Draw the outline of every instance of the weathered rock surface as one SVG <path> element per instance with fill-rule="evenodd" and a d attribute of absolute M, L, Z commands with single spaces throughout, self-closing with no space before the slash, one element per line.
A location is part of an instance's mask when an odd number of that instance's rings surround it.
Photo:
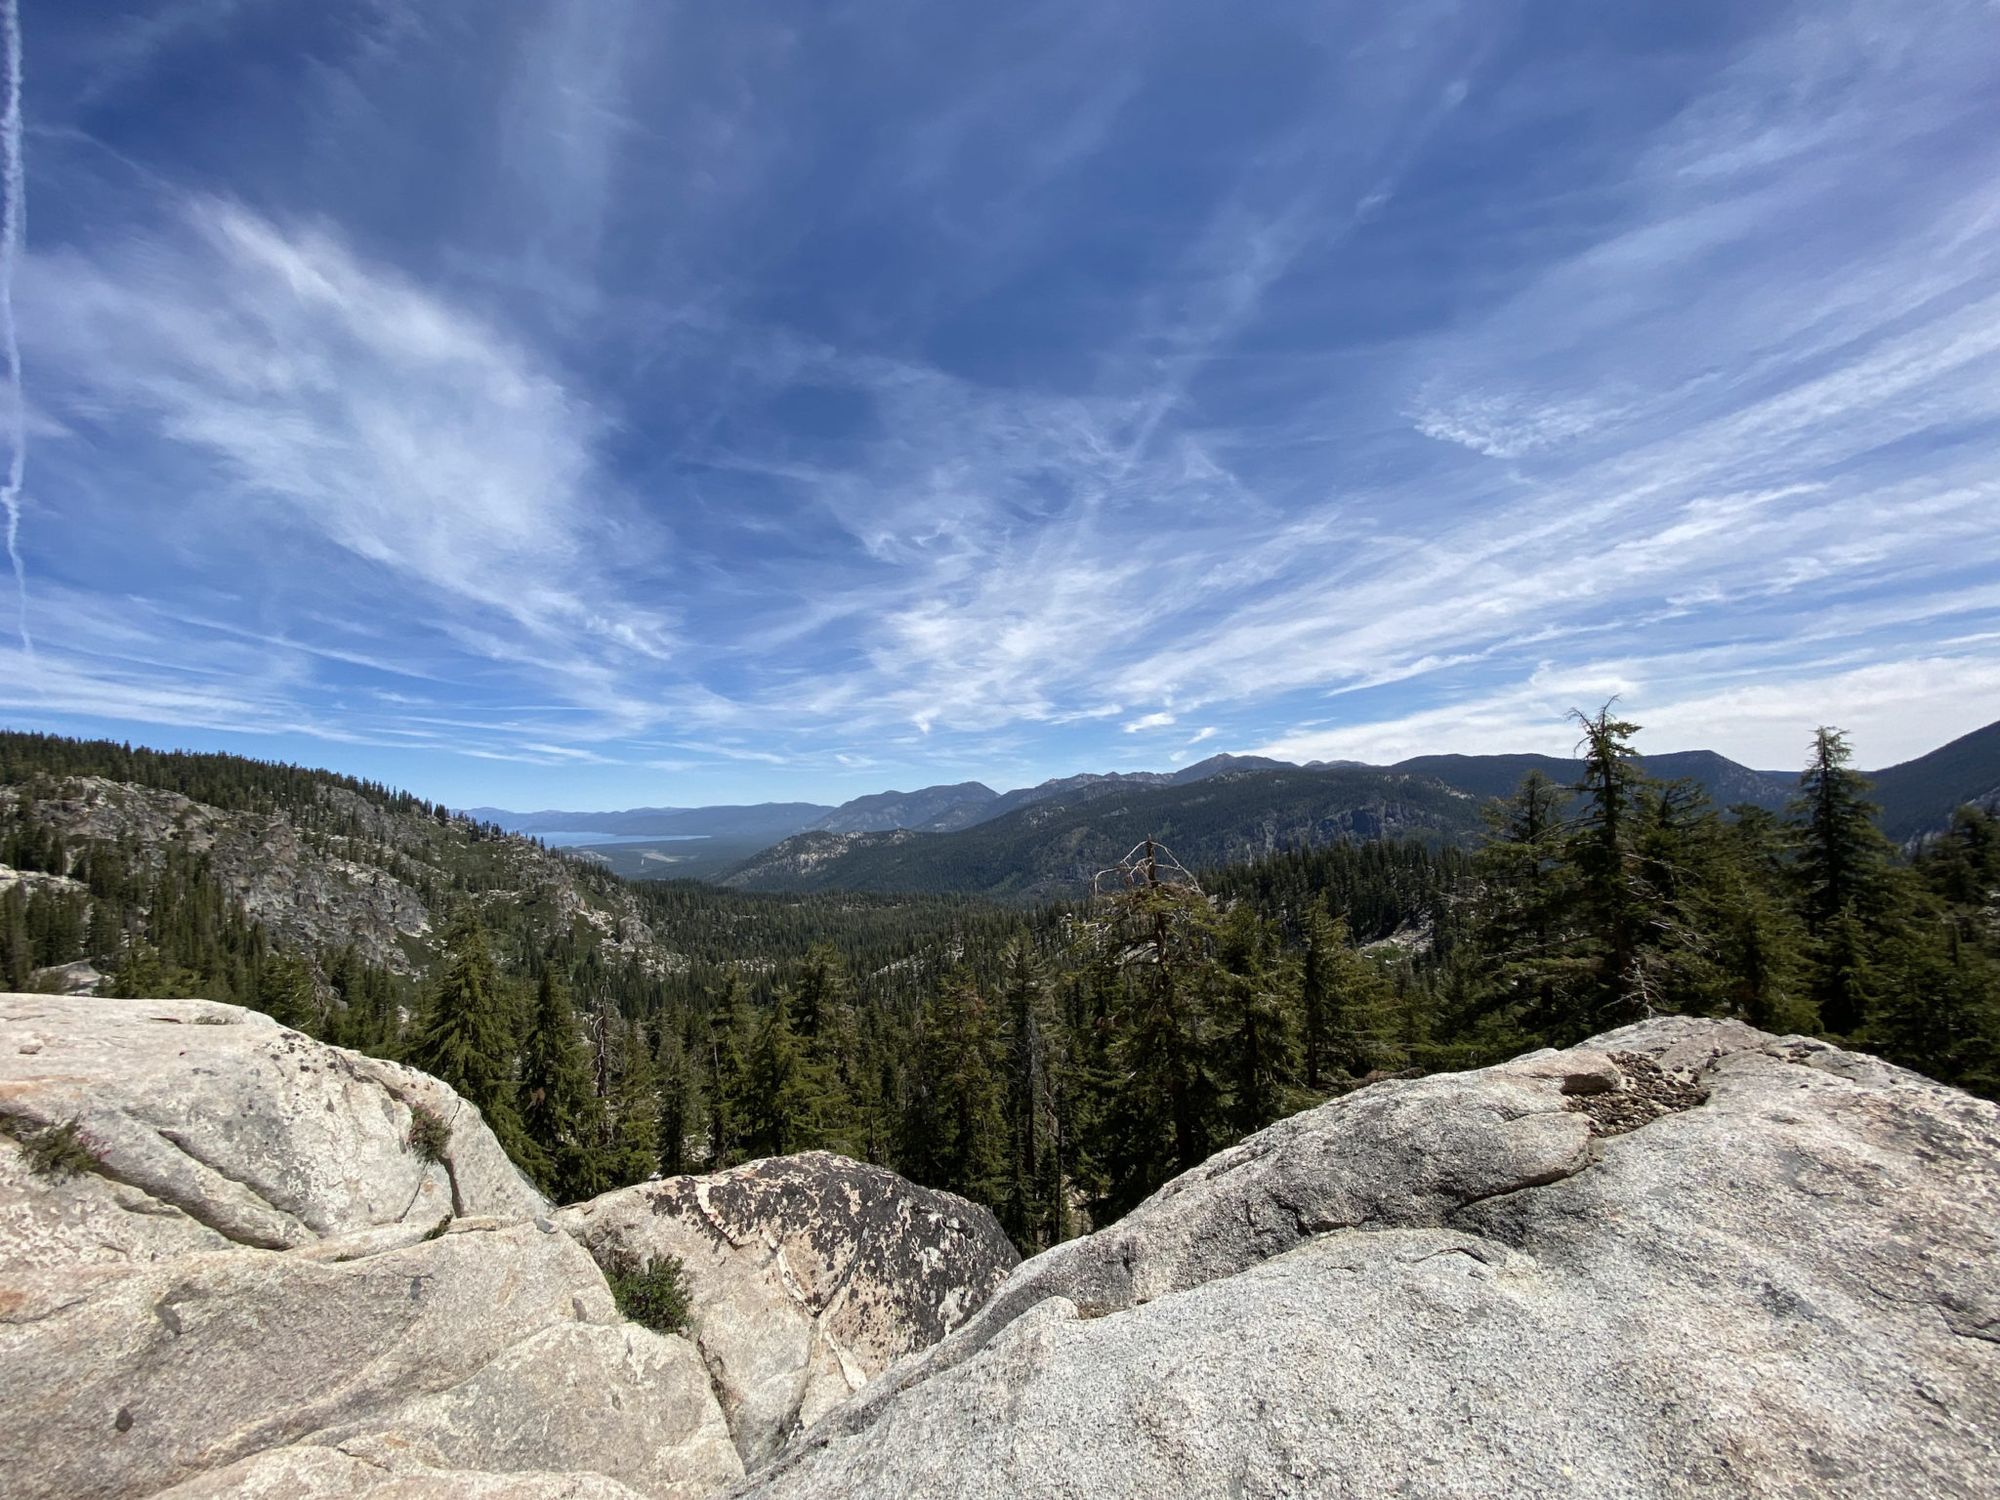
<path fill-rule="evenodd" d="M 743 1469 L 697 1349 L 622 1320 L 595 1261 L 556 1226 L 471 1108 L 429 1077 L 312 1042 L 258 1015 L 200 1001 L 123 1001 L 0 995 L 0 1112 L 15 1132 L 78 1117 L 104 1169 L 54 1183 L 29 1172 L 24 1148 L 0 1137 L 0 1482 L 8 1497 L 139 1497 L 182 1485 L 184 1493 L 653 1497 L 694 1500 L 740 1478 Z M 447 1164 L 426 1164 L 404 1147 L 413 1103 L 426 1103 L 453 1124 Z"/>
<path fill-rule="evenodd" d="M 744 1462 L 754 1465 L 904 1355 L 931 1345 L 965 1320 L 1015 1266 L 1018 1256 L 990 1212 L 953 1195 L 915 1186 L 891 1172 L 820 1151 L 759 1161 L 708 1176 L 678 1177 L 622 1189 L 561 1212 L 557 1219 L 603 1262 L 673 1255 L 683 1261 L 695 1308 L 696 1335 Z"/>
<path fill-rule="evenodd" d="M 414 1465 L 397 1469 L 331 1448 L 296 1447 L 270 1451 L 160 1493 L 160 1500 L 368 1500 L 644 1500 L 637 1491 L 597 1474 L 493 1473 L 435 1469 Z"/>
<path fill-rule="evenodd" d="M 234 1248 L 145 1266 L 115 1265 L 0 1274 L 0 1463 L 11 1496 L 141 1496 L 294 1442 L 341 1449 L 387 1468 L 598 1472 L 655 1496 L 703 1496 L 742 1472 L 694 1347 L 623 1322 L 588 1255 L 553 1228 L 467 1219 L 442 1236 L 396 1247 L 326 1245 L 287 1254 Z"/>
<path fill-rule="evenodd" d="M 1116 1226 L 1028 1261 L 967 1324 L 831 1413 L 740 1493 L 761 1499 L 920 1496 L 1362 1496 L 1777 1496 L 1986 1497 L 2000 1489 L 2000 1109 L 1870 1058 L 1727 1023 L 1671 1018 L 1475 1073 L 1384 1083 L 1277 1125 L 1181 1177 Z"/>
<path fill-rule="evenodd" d="M 64 1258 L 151 1258 L 214 1245 L 197 1228 L 220 1240 L 275 1250 L 385 1225 L 433 1226 L 448 1214 L 528 1217 L 548 1207 L 507 1158 L 473 1107 L 437 1081 L 413 1070 L 317 1043 L 255 1012 L 199 1000 L 117 1000 L 80 996 L 0 995 L 0 1116 L 18 1130 L 76 1118 L 103 1162 L 103 1179 L 56 1192 L 0 1162 L 0 1263 L 33 1263 Z M 415 1104 L 432 1108 L 452 1126 L 445 1163 L 427 1163 L 405 1145 Z"/>

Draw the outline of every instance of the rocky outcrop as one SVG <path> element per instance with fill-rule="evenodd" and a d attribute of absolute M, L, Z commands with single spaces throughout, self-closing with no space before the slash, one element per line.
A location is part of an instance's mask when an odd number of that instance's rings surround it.
<path fill-rule="evenodd" d="M 1115 1227 L 1030 1260 L 951 1338 L 903 1362 L 826 1418 L 744 1490 L 745 1497 L 1034 1496 L 1551 1496 L 1991 1496 L 2000 1485 L 2000 1109 L 1863 1056 L 1735 1025 L 1671 1018 L 1470 1074 L 1385 1082 L 1275 1126 L 1176 1180 Z"/>
<path fill-rule="evenodd" d="M 45 1193 L 25 1198 L 17 1170 L 0 1167 L 0 1263 L 35 1264 L 69 1259 L 144 1258 L 226 1243 L 280 1249 L 389 1225 L 433 1226 L 450 1215 L 532 1216 L 548 1207 L 505 1156 L 473 1106 L 424 1073 L 314 1042 L 256 1012 L 199 1000 L 127 1001 L 56 995 L 0 995 L 0 1120 L 18 1132 L 75 1119 L 101 1161 L 98 1176 L 53 1210 Z M 428 1108 L 446 1121 L 452 1135 L 442 1161 L 430 1163 L 407 1146 L 414 1108 Z M 66 1232 L 86 1221 L 90 1234 Z"/>
<path fill-rule="evenodd" d="M 603 954 L 655 974 L 685 967 L 686 959 L 658 943 L 632 893 L 527 839 L 493 836 L 464 821 L 385 804 L 330 781 L 307 787 L 272 810 L 212 806 L 165 788 L 73 775 L 27 786 L 0 786 L 0 821 L 19 811 L 60 834 L 72 855 L 85 848 L 114 849 L 146 870 L 158 871 L 174 847 L 202 860 L 221 896 L 283 944 L 315 952 L 350 948 L 368 962 L 405 975 L 419 974 L 436 946 L 436 915 L 426 903 L 422 889 L 468 888 L 481 909 L 516 908 L 550 932 L 571 934 L 577 922 L 589 925 Z M 24 881 L 32 892 L 84 893 L 84 884 L 68 876 L 0 869 L 0 891 Z"/>
<path fill-rule="evenodd" d="M 283 1253 L 233 1249 L 150 1263 L 0 1273 L 0 1465 L 14 1497 L 139 1497 L 223 1468 L 297 1443 L 337 1451 L 389 1473 L 417 1469 L 597 1473 L 649 1494 L 694 1500 L 742 1473 L 695 1349 L 622 1321 L 590 1258 L 553 1227 L 468 1218 L 437 1239 L 369 1237 Z"/>
<path fill-rule="evenodd" d="M 603 1496 L 631 1494 L 694 1500 L 742 1476 L 741 1465 L 697 1348 L 624 1321 L 594 1260 L 557 1227 L 471 1107 L 429 1077 L 310 1041 L 258 1015 L 200 1001 L 124 1001 L 9 994 L 0 1006 L 0 1240 L 0 1468 L 9 1497 L 132 1497 L 156 1494 Z M 96 1165 L 63 1182 L 32 1172 L 23 1139 L 73 1118 Z M 452 1124 L 444 1162 L 428 1163 L 405 1146 L 413 1107 L 426 1105 Z"/>
<path fill-rule="evenodd" d="M 752 1162 L 714 1175 L 678 1177 L 619 1190 L 560 1213 L 557 1220 L 606 1263 L 671 1255 L 682 1260 L 696 1312 L 696 1335 L 742 1458 L 751 1466 L 775 1454 L 792 1436 L 900 1358 L 940 1340 L 974 1311 L 1017 1263 L 1016 1251 L 989 1212 L 953 1195 L 914 1186 L 891 1172 L 821 1151 Z"/>

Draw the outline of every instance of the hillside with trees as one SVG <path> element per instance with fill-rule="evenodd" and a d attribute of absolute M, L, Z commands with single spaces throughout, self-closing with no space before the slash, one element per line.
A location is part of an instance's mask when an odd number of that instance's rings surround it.
<path fill-rule="evenodd" d="M 1988 1095 L 2000 1092 L 2000 824 L 1976 807 L 1908 855 L 1884 835 L 1840 733 L 1821 730 L 1786 808 L 1718 808 L 1695 783 L 1648 777 L 1631 747 L 1636 727 L 1605 712 L 1582 720 L 1581 778 L 1563 786 L 1532 770 L 1510 797 L 1476 808 L 1483 830 L 1470 851 L 1438 838 L 1355 838 L 1204 868 L 1198 824 L 1105 854 L 1096 898 L 1008 907 L 957 896 L 742 893 L 687 883 L 633 884 L 383 789 L 227 757 L 130 759 L 70 742 L 10 738 L 0 825 L 0 981 L 21 988 L 88 961 L 118 994 L 192 993 L 254 1005 L 313 1035 L 415 1063 L 477 1101 L 517 1159 L 559 1199 L 665 1173 L 815 1147 L 838 1150 L 991 1205 L 1025 1249 L 1053 1243 L 1120 1214 L 1171 1176 L 1264 1124 L 1386 1073 L 1474 1066 L 1660 1013 L 1735 1016 L 1764 1028 L 1832 1036 Z M 220 828 L 238 818 L 278 819 L 299 838 L 307 873 L 356 866 L 405 880 L 424 903 L 424 933 L 400 969 L 360 958 L 349 935 L 307 935 L 252 915 L 213 862 Z M 117 769 L 129 802 L 187 787 L 211 797 L 138 843 L 61 817 L 82 783 Z"/>

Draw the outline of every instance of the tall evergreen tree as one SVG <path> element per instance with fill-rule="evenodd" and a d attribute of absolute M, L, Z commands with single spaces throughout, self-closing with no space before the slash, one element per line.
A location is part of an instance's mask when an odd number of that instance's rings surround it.
<path fill-rule="evenodd" d="M 1006 1082 L 1003 1105 L 1007 1141 L 1006 1192 L 1000 1219 L 1019 1245 L 1047 1243 L 1047 1205 L 1040 1199 L 1045 1187 L 1041 1159 L 1047 1147 L 1044 1119 L 1048 1111 L 1046 979 L 1032 949 L 1018 938 L 1009 944 L 1000 959 L 1006 1064 Z"/>
<path fill-rule="evenodd" d="M 611 1124 L 608 1153 L 610 1173 L 614 1182 L 621 1185 L 648 1180 L 659 1168 L 661 1147 L 659 1077 L 651 1044 L 641 1021 L 632 1020 L 623 1024 L 620 1065 L 611 1103 Z"/>
<path fill-rule="evenodd" d="M 731 969 L 720 993 L 712 1001 L 705 1047 L 703 1075 L 707 1115 L 707 1167 L 711 1172 L 739 1160 L 744 1128 L 740 1106 L 744 1085 L 743 1049 L 748 1029 L 745 992 L 740 975 Z"/>
<path fill-rule="evenodd" d="M 1566 845 L 1565 859 L 1574 871 L 1576 900 L 1584 942 L 1579 954 L 1582 972 L 1572 974 L 1550 1023 L 1556 1035 L 1567 1042 L 1663 1008 L 1653 972 L 1642 960 L 1649 905 L 1639 877 L 1640 790 L 1646 785 L 1631 743 L 1639 725 L 1611 718 L 1608 704 L 1594 715 L 1571 711 L 1582 732 L 1583 775 L 1578 788 L 1584 806 Z"/>
<path fill-rule="evenodd" d="M 992 1207 L 1005 1202 L 1005 1127 L 1002 1112 L 1002 1072 L 997 1026 L 985 997 L 963 975 L 953 975 L 933 989 L 920 1018 L 909 1072 L 899 1157 L 915 1180 L 954 1191 Z"/>
<path fill-rule="evenodd" d="M 1851 753 L 1844 732 L 1824 725 L 1815 732 L 1811 753 L 1790 813 L 1797 832 L 1797 870 L 1804 921 L 1811 943 L 1811 995 L 1823 1026 L 1838 1037 L 1852 1035 L 1861 1029 L 1872 1006 L 1876 942 L 1896 925 L 1894 885 L 1887 874 L 1892 850 L 1874 823 L 1876 808 L 1867 798 L 1869 782 L 1850 768 Z"/>
<path fill-rule="evenodd" d="M 1239 902 L 1223 920 L 1217 940 L 1217 959 L 1221 980 L 1215 991 L 1217 1010 L 1214 1023 L 1220 1073 L 1224 1083 L 1223 1119 L 1235 1136 L 1249 1135 L 1285 1114 L 1296 1079 L 1296 1023 L 1292 990 L 1275 954 L 1275 935 L 1248 902 Z"/>
<path fill-rule="evenodd" d="M 1798 871 L 1808 932 L 1819 939 L 1847 910 L 1866 917 L 1877 899 L 1891 850 L 1873 821 L 1878 809 L 1868 799 L 1869 781 L 1850 768 L 1851 752 L 1844 732 L 1824 725 L 1818 729 L 1791 813 L 1798 832 Z"/>
<path fill-rule="evenodd" d="M 256 1006 L 281 1024 L 300 1031 L 317 1032 L 318 992 L 312 969 L 303 957 L 292 951 L 279 951 L 266 957 L 257 981 Z"/>
<path fill-rule="evenodd" d="M 681 1026 L 669 1020 L 662 1027 L 656 1061 L 659 1084 L 659 1128 L 660 1146 L 658 1168 L 663 1175 L 674 1176 L 690 1171 L 693 1159 L 688 1145 L 700 1115 L 699 1075 Z"/>
<path fill-rule="evenodd" d="M 444 972 L 434 992 L 427 1020 L 410 1050 L 409 1064 L 445 1082 L 480 1111 L 504 1148 L 519 1162 L 533 1161 L 533 1148 L 524 1135 L 517 1110 L 513 1072 L 515 1044 L 509 1023 L 512 1007 L 502 991 L 487 936 L 476 916 L 467 908 L 454 919 L 446 931 Z"/>
<path fill-rule="evenodd" d="M 567 989 L 550 968 L 544 966 L 522 1051 L 521 1110 L 523 1128 L 537 1153 L 533 1173 L 544 1192 L 557 1202 L 577 1202 L 602 1192 L 613 1183 L 600 1145 L 603 1129 L 600 1101 L 593 1087 L 574 1010 Z"/>
<path fill-rule="evenodd" d="M 789 1154 L 816 1144 L 816 1126 L 813 1116 L 814 1092 L 804 1057 L 790 1021 L 791 995 L 780 987 L 763 1018 L 746 1061 L 742 1090 L 745 1146 L 754 1158 Z"/>
<path fill-rule="evenodd" d="M 1223 980 L 1212 953 L 1216 919 L 1210 902 L 1198 889 L 1148 878 L 1111 899 L 1100 938 L 1120 971 L 1118 1008 L 1111 1020 L 1110 1062 L 1116 1087 L 1106 1116 L 1110 1140 L 1106 1150 L 1113 1203 L 1130 1206 L 1177 1172 L 1199 1165 L 1212 1147 L 1221 1092 L 1217 1082 L 1210 1021 Z"/>

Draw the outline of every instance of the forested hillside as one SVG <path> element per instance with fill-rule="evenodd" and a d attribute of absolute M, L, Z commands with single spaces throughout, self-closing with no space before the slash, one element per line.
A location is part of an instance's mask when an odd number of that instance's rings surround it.
<path fill-rule="evenodd" d="M 1977 1091 L 2000 1092 L 2000 827 L 1974 808 L 1909 858 L 1879 832 L 1839 734 L 1825 731 L 1787 809 L 1721 813 L 1697 785 L 1648 779 L 1630 750 L 1634 728 L 1603 715 L 1586 723 L 1581 780 L 1567 787 L 1532 773 L 1507 801 L 1487 805 L 1473 852 L 1440 840 L 1423 816 L 1469 815 L 1469 798 L 1399 801 L 1384 825 L 1427 835 L 1302 846 L 1221 868 L 1205 867 L 1202 817 L 1235 818 L 1233 778 L 1164 791 L 1205 796 L 1147 827 L 1148 792 L 1128 795 L 1130 842 L 1071 855 L 1108 873 L 1099 899 L 1006 907 L 961 897 L 746 894 L 686 883 L 631 884 L 412 798 L 313 771 L 14 736 L 0 742 L 0 983 L 60 982 L 53 965 L 90 963 L 118 993 L 196 993 L 253 1004 L 313 1034 L 416 1063 L 478 1101 L 518 1159 L 560 1199 L 649 1175 L 825 1145 L 992 1205 L 1024 1248 L 1044 1245 L 1118 1214 L 1176 1172 L 1273 1119 L 1387 1071 L 1469 1066 L 1662 1012 L 1692 1012 L 1838 1037 Z M 1302 809 L 1340 773 L 1296 773 Z M 362 945 L 377 916 L 396 939 L 381 951 Z"/>
<path fill-rule="evenodd" d="M 1184 784 L 1135 786 L 1098 780 L 958 832 L 803 833 L 770 848 L 721 878 L 723 883 L 748 890 L 954 891 L 996 899 L 1031 900 L 1086 895 L 1097 872 L 1114 864 L 1139 840 L 1150 835 L 1170 845 L 1189 865 L 1222 866 L 1336 841 L 1410 837 L 1440 843 L 1461 841 L 1479 827 L 1479 799 L 1434 779 L 1373 771 L 1292 769 L 1228 772 Z"/>

